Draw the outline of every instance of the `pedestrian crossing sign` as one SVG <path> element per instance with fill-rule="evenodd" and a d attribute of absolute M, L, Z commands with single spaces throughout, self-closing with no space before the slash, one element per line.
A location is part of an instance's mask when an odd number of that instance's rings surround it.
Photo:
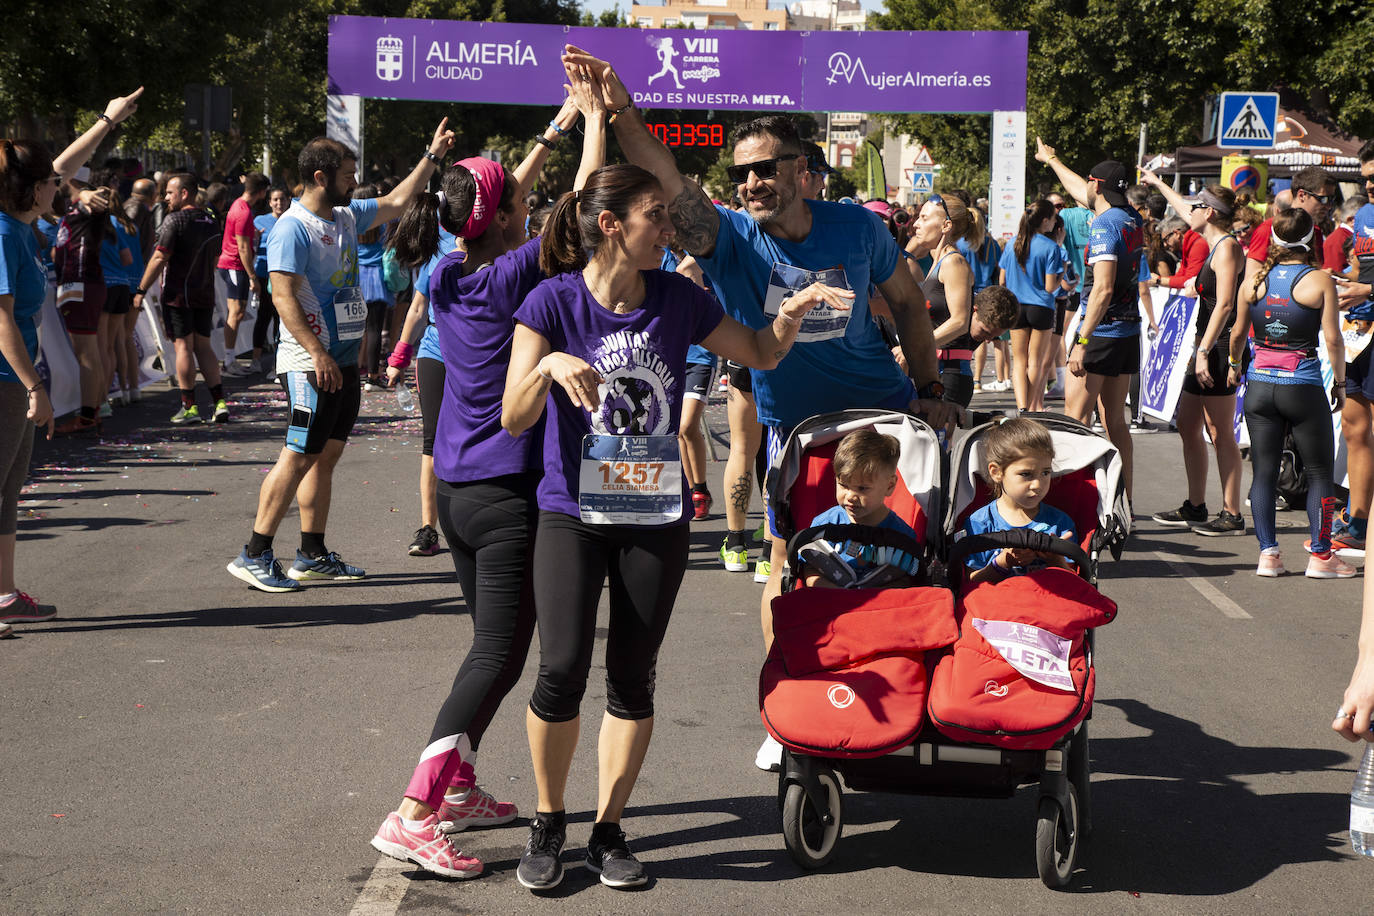
<path fill-rule="evenodd" d="M 1274 147 L 1278 112 L 1278 93 L 1223 92 L 1221 96 L 1218 130 L 1216 145 L 1224 149 L 1255 149 L 1270 148 Z"/>
<path fill-rule="evenodd" d="M 931 193 L 933 190 L 933 172 L 927 171 L 913 172 L 912 183 L 912 188 L 914 193 Z"/>

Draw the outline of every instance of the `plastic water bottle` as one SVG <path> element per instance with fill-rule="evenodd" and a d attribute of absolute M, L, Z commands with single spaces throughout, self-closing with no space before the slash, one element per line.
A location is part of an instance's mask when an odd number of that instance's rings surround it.
<path fill-rule="evenodd" d="M 1351 793 L 1350 834 L 1353 849 L 1355 853 L 1366 856 L 1374 857 L 1374 743 L 1366 743 L 1363 758 L 1357 772 Z"/>
<path fill-rule="evenodd" d="M 398 385 L 396 392 L 396 401 L 401 410 L 407 412 L 412 412 L 415 407 L 415 399 L 413 394 L 407 385 L 402 382 Z"/>

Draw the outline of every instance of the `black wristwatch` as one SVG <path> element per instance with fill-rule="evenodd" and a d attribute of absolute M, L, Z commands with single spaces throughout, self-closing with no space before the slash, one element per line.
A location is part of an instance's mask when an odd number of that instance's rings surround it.
<path fill-rule="evenodd" d="M 917 389 L 918 399 L 925 400 L 930 399 L 943 400 L 945 395 L 945 388 L 942 383 L 937 380 Z"/>
<path fill-rule="evenodd" d="M 132 294 L 136 296 L 145 295 L 147 291 L 141 287 L 135 287 Z"/>
<path fill-rule="evenodd" d="M 545 137 L 540 133 L 534 136 L 536 142 L 542 145 L 551 151 L 556 149 L 556 144 Z"/>
<path fill-rule="evenodd" d="M 437 165 L 440 165 L 442 161 L 440 156 L 427 149 L 422 156 L 431 161 Z"/>

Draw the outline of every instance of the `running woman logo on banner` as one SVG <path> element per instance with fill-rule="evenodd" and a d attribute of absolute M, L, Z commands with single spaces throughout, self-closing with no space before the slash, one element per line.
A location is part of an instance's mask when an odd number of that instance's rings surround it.
<path fill-rule="evenodd" d="M 770 322 L 776 318 L 784 301 L 817 282 L 839 289 L 851 290 L 842 266 L 815 271 L 775 261 L 763 307 L 764 314 Z M 845 337 L 851 311 L 839 311 L 825 303 L 816 306 L 804 316 L 795 341 L 799 344 Z"/>

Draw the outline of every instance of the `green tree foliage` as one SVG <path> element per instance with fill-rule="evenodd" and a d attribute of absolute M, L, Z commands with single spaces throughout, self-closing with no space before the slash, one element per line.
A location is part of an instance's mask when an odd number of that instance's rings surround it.
<path fill-rule="evenodd" d="M 1374 32 L 1374 7 L 1365 0 L 1334 0 L 1317 6 L 1282 0 L 1213 0 L 1207 3 L 1180 3 L 1162 0 L 887 0 L 887 12 L 872 17 L 875 28 L 905 30 L 1025 29 L 1029 32 L 1028 129 L 1054 145 L 1066 162 L 1081 170 L 1108 156 L 1134 162 L 1140 124 L 1147 123 L 1151 152 L 1200 142 L 1205 98 L 1221 90 L 1287 88 L 1310 100 L 1310 106 L 1358 136 L 1374 137 L 1374 89 L 1364 57 Z M 961 184 L 979 193 L 986 191 L 989 142 L 987 117 L 979 115 L 900 115 L 889 118 L 895 128 L 921 139 L 945 168 L 941 185 Z M 1048 190 L 1046 171 L 1029 161 L 1028 190 Z"/>

